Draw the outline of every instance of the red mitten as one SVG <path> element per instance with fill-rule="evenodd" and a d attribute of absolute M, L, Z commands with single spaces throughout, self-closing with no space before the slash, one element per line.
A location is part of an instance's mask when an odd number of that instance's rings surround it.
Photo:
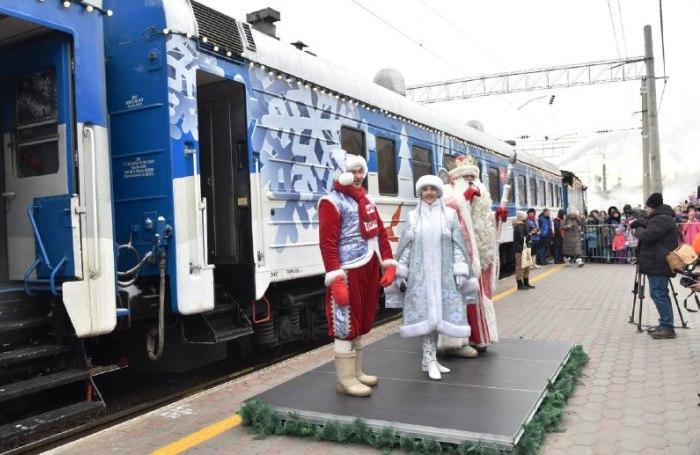
<path fill-rule="evenodd" d="M 496 221 L 506 222 L 508 217 L 508 209 L 504 207 L 498 207 L 496 210 L 495 215 Z"/>
<path fill-rule="evenodd" d="M 381 278 L 379 283 L 381 287 L 387 287 L 391 285 L 394 281 L 396 277 L 396 265 L 389 265 L 385 267 L 384 272 Z"/>
<path fill-rule="evenodd" d="M 475 186 L 471 186 L 464 192 L 464 196 L 467 201 L 470 202 L 472 201 L 474 197 L 479 197 L 481 196 L 480 189 Z"/>
<path fill-rule="evenodd" d="M 336 304 L 340 306 L 347 306 L 350 302 L 349 292 L 346 283 L 342 277 L 338 277 L 331 282 L 330 287 L 332 296 Z"/>

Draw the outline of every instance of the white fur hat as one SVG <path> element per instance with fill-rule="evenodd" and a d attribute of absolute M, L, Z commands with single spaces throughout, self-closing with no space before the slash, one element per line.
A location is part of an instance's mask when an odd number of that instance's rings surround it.
<path fill-rule="evenodd" d="M 473 156 L 469 155 L 463 155 L 456 158 L 453 165 L 454 167 L 449 171 L 449 175 L 454 178 L 465 177 L 463 176 L 471 175 L 477 178 L 480 174 L 478 164 L 476 160 Z"/>
<path fill-rule="evenodd" d="M 415 186 L 416 190 L 416 194 L 420 197 L 422 190 L 425 186 L 432 186 L 436 188 L 438 192 L 438 197 L 443 197 L 443 184 L 442 180 L 438 177 L 434 175 L 424 175 L 418 179 Z"/>
<path fill-rule="evenodd" d="M 346 186 L 352 184 L 354 178 L 352 171 L 358 168 L 362 168 L 366 176 L 368 169 L 367 161 L 361 156 L 348 153 L 345 150 L 339 149 L 333 152 L 338 157 L 337 161 L 339 166 L 334 176 L 334 180 L 339 182 L 341 185 Z"/>

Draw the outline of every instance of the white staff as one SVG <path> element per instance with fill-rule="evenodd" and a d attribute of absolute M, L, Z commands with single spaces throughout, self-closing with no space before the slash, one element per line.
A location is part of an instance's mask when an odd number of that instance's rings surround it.
<path fill-rule="evenodd" d="M 496 252 L 498 255 L 503 223 L 507 220 L 508 212 L 507 207 L 511 186 L 509 183 L 512 175 L 513 166 L 517 160 L 517 153 L 514 149 L 509 161 L 506 172 L 505 181 L 503 186 L 502 195 L 499 208 L 496 211 L 496 219 L 497 223 L 496 228 Z M 494 281 L 497 280 L 500 273 L 500 255 L 495 272 Z"/>

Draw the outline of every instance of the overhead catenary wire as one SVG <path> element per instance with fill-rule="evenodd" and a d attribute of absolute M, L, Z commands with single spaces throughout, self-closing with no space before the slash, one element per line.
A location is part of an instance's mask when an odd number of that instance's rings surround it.
<path fill-rule="evenodd" d="M 660 111 L 663 101 L 668 79 L 666 72 L 665 46 L 664 31 L 663 12 L 662 1 L 663 0 L 659 0 L 659 18 L 660 22 L 661 44 L 662 54 L 663 76 L 663 80 L 664 84 L 662 90 L 657 109 L 657 116 Z"/>
<path fill-rule="evenodd" d="M 610 20 L 612 28 L 614 43 L 615 41 L 615 45 L 617 52 L 618 58 L 621 58 L 621 55 L 618 42 L 616 29 L 615 26 L 614 19 L 611 6 L 610 4 L 610 0 L 607 0 L 607 4 L 609 13 Z"/>
<path fill-rule="evenodd" d="M 621 11 L 621 7 L 620 0 L 617 0 L 618 11 L 619 15 L 620 26 L 621 30 L 623 45 L 625 56 L 626 57 L 628 57 L 628 54 L 626 40 L 624 25 L 622 12 Z"/>
<path fill-rule="evenodd" d="M 438 54 L 410 35 L 388 21 L 356 0 L 349 0 L 353 3 L 399 34 L 413 43 L 425 51 L 444 64 L 450 67 L 462 75 L 465 72 L 460 68 L 446 60 Z"/>
<path fill-rule="evenodd" d="M 467 34 L 463 29 L 458 26 L 448 18 L 430 5 L 429 3 L 424 0 L 419 0 L 422 4 L 434 14 L 442 20 L 468 41 L 482 51 L 486 55 L 495 63 L 507 70 L 507 65 L 504 65 L 486 48 Z"/>
<path fill-rule="evenodd" d="M 354 4 L 411 42 L 430 54 L 441 62 L 457 71 L 457 72 L 464 75 L 464 71 L 440 56 L 422 43 L 411 36 L 393 24 L 365 6 L 357 0 L 349 0 Z M 520 111 L 509 101 L 505 99 L 505 101 L 511 108 L 529 121 L 542 127 L 541 123 Z M 443 15 L 438 14 L 438 16 L 444 20 L 446 20 Z M 428 8 L 434 12 L 436 11 L 432 8 Z M 449 25 L 456 27 L 453 23 Z"/>

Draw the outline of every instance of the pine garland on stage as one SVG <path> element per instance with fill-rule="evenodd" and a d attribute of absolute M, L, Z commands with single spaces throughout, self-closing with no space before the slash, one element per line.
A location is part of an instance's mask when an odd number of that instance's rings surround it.
<path fill-rule="evenodd" d="M 590 359 L 579 344 L 571 350 L 569 358 L 555 381 L 549 385 L 546 397 L 530 422 L 525 426 L 524 431 L 514 451 L 508 452 L 482 444 L 464 441 L 460 444 L 441 443 L 433 439 L 399 436 L 393 428 L 385 427 L 378 431 L 371 428 L 361 419 L 355 419 L 351 424 L 329 420 L 324 424 L 317 424 L 304 421 L 293 413 L 283 418 L 276 415 L 273 409 L 257 401 L 245 402 L 239 412 L 242 419 L 242 424 L 251 428 L 253 432 L 263 437 L 269 435 L 283 435 L 303 437 L 313 437 L 317 440 L 337 442 L 366 444 L 385 452 L 399 447 L 408 453 L 429 454 L 439 453 L 480 455 L 503 454 L 528 455 L 537 453 L 547 433 L 561 431 L 559 425 L 567 402 L 574 390 L 583 368 Z"/>

